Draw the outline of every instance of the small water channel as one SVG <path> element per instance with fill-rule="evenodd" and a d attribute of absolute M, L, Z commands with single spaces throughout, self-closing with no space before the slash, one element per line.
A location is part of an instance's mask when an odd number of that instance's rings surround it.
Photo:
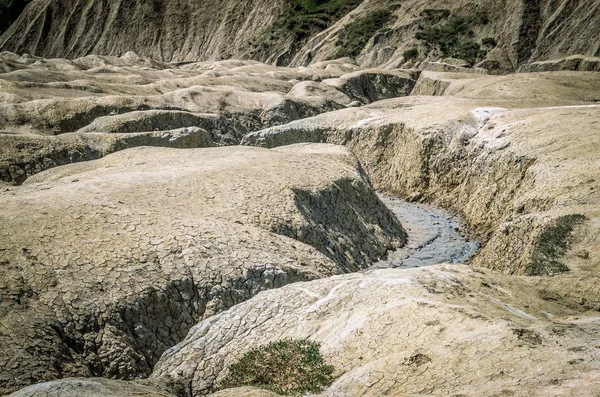
<path fill-rule="evenodd" d="M 443 263 L 460 264 L 471 258 L 480 249 L 480 244 L 475 240 L 468 237 L 468 231 L 458 218 L 447 211 L 427 204 L 412 203 L 396 198 L 380 194 L 380 198 L 400 220 L 408 234 L 408 241 L 405 247 L 396 251 L 388 253 L 388 259 L 374 264 L 374 268 L 413 268 Z"/>

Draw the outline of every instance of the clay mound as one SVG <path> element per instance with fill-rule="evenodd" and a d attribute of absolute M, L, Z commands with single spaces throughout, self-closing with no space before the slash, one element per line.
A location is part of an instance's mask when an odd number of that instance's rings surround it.
<path fill-rule="evenodd" d="M 129 133 L 151 131 L 162 131 L 171 129 L 205 125 L 206 118 L 210 118 L 211 114 L 203 116 L 181 111 L 166 111 L 154 110 L 152 111 L 145 111 L 129 112 L 124 114 L 112 116 L 106 116 L 97 118 L 91 123 L 76 132 L 80 133 L 93 132 L 120 133 Z"/>
<path fill-rule="evenodd" d="M 98 158 L 118 150 L 141 145 L 191 148 L 205 146 L 238 144 L 242 136 L 249 132 L 334 110 L 343 108 L 359 98 L 362 103 L 399 95 L 408 95 L 416 82 L 416 74 L 378 70 L 354 72 L 359 68 L 348 60 L 333 61 L 307 68 L 279 68 L 253 61 L 198 62 L 180 65 L 168 64 L 141 57 L 131 52 L 119 58 L 93 55 L 73 60 L 40 58 L 31 56 L 20 56 L 4 52 L 0 57 L 10 68 L 9 72 L 0 74 L 0 138 L 5 144 L 0 147 L 0 180 L 18 184 L 35 173 L 60 165 Z M 181 127 L 194 134 L 194 139 L 182 137 Z M 338 78 L 345 83 L 332 87 L 331 81 Z M 122 134 L 113 137 L 96 133 Z M 207 138 L 197 128 L 207 131 Z"/>
<path fill-rule="evenodd" d="M 414 96 L 422 95 L 447 96 L 475 99 L 486 101 L 506 101 L 511 100 L 520 102 L 511 106 L 508 102 L 506 107 L 540 107 L 544 106 L 590 104 L 600 101 L 600 74 L 591 72 L 580 72 L 576 73 L 565 71 L 546 73 L 516 74 L 504 76 L 480 76 L 469 73 L 438 73 L 425 71 L 421 73 L 414 89 L 410 94 Z"/>
<path fill-rule="evenodd" d="M 1 394 L 38 382 L 69 376 L 134 378 L 149 374 L 162 352 L 184 338 L 189 328 L 201 320 L 247 299 L 262 290 L 363 268 L 405 242 L 405 233 L 392 213 L 380 202 L 354 157 L 344 147 L 302 145 L 274 150 L 240 147 L 182 150 L 158 148 L 139 148 L 122 151 L 95 161 L 55 168 L 30 178 L 24 185 L 0 192 L 3 204 L 0 215 L 1 310 L 0 348 Z"/>
<path fill-rule="evenodd" d="M 21 184 L 30 176 L 51 168 L 72 163 L 97 159 L 117 151 L 140 146 L 153 146 L 184 149 L 206 147 L 213 146 L 213 136 L 205 130 L 197 127 L 191 127 L 174 130 L 136 133 L 95 133 L 91 134 L 81 133 L 69 133 L 54 137 L 29 134 L 16 134 L 0 132 L 0 179 L 15 184 Z"/>
<path fill-rule="evenodd" d="M 568 70 L 575 71 L 593 71 L 597 72 L 600 71 L 600 57 L 595 57 L 578 55 L 575 55 L 564 58 L 556 59 L 545 61 L 535 62 L 531 64 L 522 66 L 518 71 L 527 73 L 539 72 L 562 71 Z"/>
<path fill-rule="evenodd" d="M 509 280 L 488 271 L 477 271 L 465 266 L 438 265 L 419 269 L 373 271 L 296 284 L 262 293 L 250 300 L 193 327 L 184 341 L 163 355 L 151 376 L 152 380 L 162 382 L 184 395 L 208 395 L 228 373 L 227 368 L 250 349 L 284 339 L 308 339 L 321 344 L 321 351 L 327 362 L 335 367 L 338 378 L 321 396 L 349 395 L 354 396 L 456 395 L 485 396 L 495 395 L 542 396 L 554 395 L 587 396 L 600 392 L 600 361 L 590 344 L 598 336 L 600 325 L 597 316 L 568 317 L 575 314 L 560 305 L 535 297 L 535 284 L 519 278 Z M 217 395 L 236 396 L 234 390 Z"/>

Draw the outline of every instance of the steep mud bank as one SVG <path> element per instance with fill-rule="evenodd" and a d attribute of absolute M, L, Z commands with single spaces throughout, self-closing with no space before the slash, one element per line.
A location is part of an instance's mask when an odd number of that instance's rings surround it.
<path fill-rule="evenodd" d="M 563 217 L 582 215 L 586 220 L 574 229 L 582 228 L 586 242 L 580 257 L 567 256 L 568 268 L 575 273 L 581 271 L 593 275 L 600 262 L 600 243 L 597 238 L 598 228 L 600 193 L 597 155 L 600 145 L 594 126 L 598 121 L 600 107 L 584 102 L 579 105 L 549 106 L 553 99 L 546 102 L 541 98 L 525 100 L 525 93 L 517 87 L 517 79 L 509 87 L 505 81 L 490 78 L 479 91 L 523 98 L 519 101 L 429 97 L 413 97 L 384 101 L 358 109 L 343 110 L 265 130 L 246 136 L 243 143 L 271 147 L 305 141 L 344 144 L 355 153 L 377 188 L 405 197 L 419 196 L 459 212 L 485 245 L 473 263 L 506 273 L 543 275 L 553 273 L 553 262 L 561 262 L 564 252 L 545 261 L 547 267 L 531 271 L 546 237 Z M 552 76 L 540 75 L 536 83 L 535 76 L 527 75 L 528 88 L 538 96 L 554 86 L 569 86 L 569 74 Z M 598 83 L 598 77 L 587 73 L 586 78 L 591 87 Z M 579 99 L 594 94 L 591 89 L 578 92 Z M 562 246 L 564 241 L 556 240 L 550 244 Z M 563 100 L 572 101 L 575 97 L 567 97 Z"/>

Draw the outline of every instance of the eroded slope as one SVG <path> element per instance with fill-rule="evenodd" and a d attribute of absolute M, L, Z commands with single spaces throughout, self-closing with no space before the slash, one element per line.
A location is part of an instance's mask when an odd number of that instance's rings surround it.
<path fill-rule="evenodd" d="M 92 54 L 120 56 L 131 49 L 142 55 L 166 61 L 188 61 L 250 58 L 279 65 L 301 65 L 348 55 L 356 57 L 364 67 L 384 66 L 396 67 L 408 61 L 436 60 L 450 56 L 458 57 L 472 63 L 484 60 L 485 67 L 501 72 L 513 71 L 522 65 L 566 55 L 580 54 L 592 56 L 600 55 L 598 24 L 600 20 L 600 4 L 594 0 L 533 1 L 529 0 L 481 0 L 474 4 L 466 1 L 416 0 L 288 1 L 276 0 L 180 1 L 168 0 L 150 5 L 142 1 L 124 1 L 80 0 L 73 4 L 66 0 L 34 0 L 0 40 L 0 49 L 52 58 L 74 58 Z"/>

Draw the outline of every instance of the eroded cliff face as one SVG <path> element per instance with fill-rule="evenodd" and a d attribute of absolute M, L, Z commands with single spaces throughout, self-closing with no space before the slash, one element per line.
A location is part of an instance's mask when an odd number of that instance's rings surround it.
<path fill-rule="evenodd" d="M 207 1 L 126 1 L 86 0 L 82 1 L 58 0 L 33 1 L 2 39 L 5 49 L 12 48 L 21 54 L 25 52 L 42 56 L 73 58 L 90 54 L 121 55 L 128 51 L 135 51 L 141 54 L 168 61 L 196 60 L 209 57 L 228 58 L 228 52 L 234 53 L 240 49 L 240 44 L 262 33 L 276 18 L 284 1 L 279 0 L 269 1 L 256 0 L 228 1 L 211 0 Z"/>
<path fill-rule="evenodd" d="M 450 56 L 461 58 L 473 63 L 482 62 L 482 66 L 499 73 L 515 70 L 520 65 L 568 54 L 597 55 L 599 51 L 597 26 L 600 20 L 600 5 L 593 0 L 561 1 L 514 0 L 491 1 L 483 0 L 475 2 L 460 1 L 454 2 L 411 0 L 399 2 L 368 0 L 330 29 L 312 38 L 293 60 L 294 65 L 327 58 L 338 51 L 339 36 L 352 29 L 353 24 L 381 9 L 391 9 L 391 15 L 386 25 L 376 30 L 358 57 L 363 66 L 377 66 L 398 67 L 409 60 L 412 64 L 424 60 L 433 60 Z"/>
<path fill-rule="evenodd" d="M 288 2 L 280 0 L 178 1 L 170 0 L 162 2 L 85 0 L 73 2 L 63 0 L 37 0 L 30 4 L 18 20 L 0 39 L 0 49 L 40 56 L 73 58 L 93 54 L 120 56 L 128 51 L 170 62 L 246 58 L 282 65 L 301 65 L 347 55 L 357 58 L 363 67 L 382 66 L 397 67 L 407 62 L 441 59 L 450 56 L 462 58 L 472 63 L 483 61 L 482 65 L 498 73 L 515 70 L 523 64 L 577 53 L 596 57 L 600 50 L 599 44 L 600 4 L 593 0 L 567 0 L 551 1 L 529 0 L 491 0 L 446 2 L 439 0 L 372 0 L 344 2 L 333 0 L 322 2 Z"/>

